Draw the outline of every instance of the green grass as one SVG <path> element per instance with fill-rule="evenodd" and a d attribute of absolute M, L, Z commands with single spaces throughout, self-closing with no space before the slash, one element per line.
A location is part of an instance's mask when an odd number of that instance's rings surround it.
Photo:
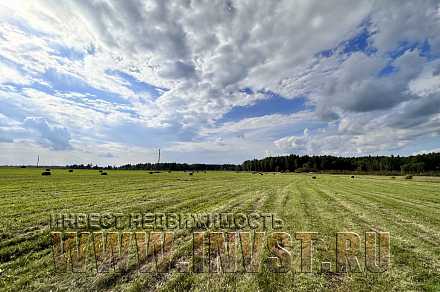
<path fill-rule="evenodd" d="M 23 290 L 129 290 L 133 291 L 158 290 L 178 290 L 193 289 L 197 291 L 233 289 L 251 291 L 333 290 L 346 291 L 372 290 L 377 291 L 440 291 L 440 179 L 425 177 L 406 180 L 402 177 L 357 176 L 352 180 L 349 175 L 317 175 L 317 180 L 306 174 L 266 174 L 262 176 L 248 173 L 218 172 L 196 173 L 192 176 L 182 172 L 163 173 L 151 175 L 144 171 L 109 171 L 109 176 L 100 176 L 97 170 L 76 170 L 72 173 L 62 169 L 55 169 L 49 177 L 41 177 L 41 169 L 0 168 L 0 290 L 12 291 Z M 253 211 L 274 213 L 285 222 L 283 230 L 293 235 L 298 231 L 310 231 L 319 232 L 319 239 L 315 244 L 313 268 L 318 272 L 321 261 L 335 261 L 335 233 L 341 231 L 351 231 L 359 233 L 362 239 L 364 231 L 381 230 L 391 232 L 391 265 L 388 272 L 377 274 L 370 273 L 348 274 L 300 274 L 296 273 L 278 274 L 270 273 L 265 269 L 259 274 L 184 274 L 180 273 L 156 274 L 140 274 L 134 269 L 121 274 L 101 274 L 94 276 L 70 273 L 58 273 L 54 271 L 49 236 L 49 213 L 62 213 L 121 212 L 125 214 L 143 212 L 168 212 L 191 213 L 218 212 L 242 212 L 249 213 Z M 180 243 L 173 254 L 173 261 L 189 257 L 191 232 L 187 230 L 176 234 Z M 294 240 L 291 249 L 294 265 L 298 266 L 299 243 Z"/>

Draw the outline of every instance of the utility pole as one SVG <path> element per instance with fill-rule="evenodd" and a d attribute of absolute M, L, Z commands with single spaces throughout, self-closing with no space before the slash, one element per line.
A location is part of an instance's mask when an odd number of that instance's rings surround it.
<path fill-rule="evenodd" d="M 158 170 L 159 170 L 160 156 L 160 147 L 158 150 L 158 157 L 157 162 L 155 166 L 155 169 Z"/>
<path fill-rule="evenodd" d="M 38 154 L 37 159 L 37 169 L 39 166 L 39 162 L 40 158 Z"/>

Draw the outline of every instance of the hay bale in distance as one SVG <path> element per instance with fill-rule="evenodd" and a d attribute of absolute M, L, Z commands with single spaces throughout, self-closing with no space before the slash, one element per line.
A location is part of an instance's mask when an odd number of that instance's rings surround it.
<path fill-rule="evenodd" d="M 412 175 L 408 175 L 404 178 L 407 179 L 413 179 L 413 176 Z"/>
<path fill-rule="evenodd" d="M 351 176 L 352 179 L 356 178 L 354 177 L 356 176 Z"/>
<path fill-rule="evenodd" d="M 49 171 L 44 171 L 46 172 L 42 172 L 41 175 L 44 176 L 50 176 L 51 174 L 51 172 Z"/>
<path fill-rule="evenodd" d="M 316 176 L 312 176 L 312 179 L 316 179 Z"/>
<path fill-rule="evenodd" d="M 101 172 L 101 175 L 108 175 L 107 172 Z"/>
<path fill-rule="evenodd" d="M 71 173 L 73 172 L 73 169 L 69 169 L 68 172 Z"/>

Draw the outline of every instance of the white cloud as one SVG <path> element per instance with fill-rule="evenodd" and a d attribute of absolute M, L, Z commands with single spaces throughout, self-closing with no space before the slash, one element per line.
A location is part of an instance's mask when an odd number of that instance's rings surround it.
<path fill-rule="evenodd" d="M 434 56 L 440 52 L 440 22 L 438 1 L 321 1 L 180 1 L 61 1 L 49 0 L 0 4 L 0 86 L 0 112 L 13 114 L 21 128 L 26 117 L 37 116 L 66 129 L 60 142 L 54 139 L 50 131 L 42 138 L 48 147 L 68 141 L 64 146 L 83 147 L 81 143 L 89 138 L 106 144 L 115 142 L 111 130 L 126 125 L 137 125 L 139 133 L 146 129 L 169 129 L 186 137 L 173 136 L 163 143 L 171 151 L 214 153 L 236 150 L 235 159 L 250 151 L 261 153 L 283 149 L 322 153 L 365 153 L 405 148 L 420 137 L 432 135 L 439 132 L 440 75 L 438 62 Z M 274 114 L 218 124 L 219 118 L 236 106 L 250 105 L 268 97 L 258 90 L 270 91 L 288 98 L 307 97 L 307 109 L 293 114 Z M 364 31 L 368 32 L 368 47 L 376 49 L 369 51 L 346 51 L 350 39 Z M 140 90 L 132 84 L 133 80 L 168 89 L 157 96 L 145 89 Z M 21 130 L 8 131 L 7 141 L 26 138 Z M 391 57 L 402 44 L 409 44 L 409 48 Z M 131 81 L 110 72 L 122 72 L 132 77 Z M 253 88 L 253 95 L 239 91 L 244 88 Z M 308 134 L 298 134 L 305 128 L 311 129 Z M 145 140 L 160 140 L 155 137 L 140 137 Z M 130 147 L 135 146 L 125 141 L 116 141 Z M 384 73 L 384 68 L 393 72 Z"/>
<path fill-rule="evenodd" d="M 296 68 L 306 63 L 319 51 L 335 45 L 340 41 L 354 33 L 352 28 L 359 24 L 368 13 L 370 7 L 369 3 L 355 3 L 351 1 L 343 1 L 335 7 L 329 4 L 298 1 L 293 5 L 290 1 L 260 3 L 228 2 L 223 1 L 173 4 L 159 1 L 149 2 L 133 1 L 129 3 L 101 1 L 92 2 L 80 1 L 47 1 L 14 8 L 31 26 L 44 31 L 48 36 L 39 38 L 8 27 L 8 41 L 15 43 L 14 48 L 2 48 L 12 60 L 26 65 L 30 72 L 43 72 L 49 68 L 55 68 L 57 72 L 73 75 L 98 88 L 118 93 L 131 99 L 135 95 L 119 79 L 105 75 L 107 69 L 118 69 L 132 74 L 140 80 L 172 90 L 159 98 L 155 104 L 157 108 L 156 115 L 146 112 L 148 119 L 157 119 L 164 122 L 178 118 L 184 123 L 194 124 L 208 120 L 208 116 L 220 116 L 235 105 L 243 105 L 243 100 L 233 97 L 241 87 L 274 88 L 281 92 L 283 88 L 276 88 L 279 80 L 296 72 Z M 85 54 L 84 59 L 76 62 L 53 56 L 52 44 L 62 44 L 86 52 L 91 42 L 96 49 L 95 55 Z M 338 8 L 350 6 L 353 12 L 348 17 Z M 264 16 L 268 11 L 273 11 L 270 17 Z M 330 8 L 332 13 L 320 14 Z M 31 52 L 27 49 L 30 45 L 35 49 Z M 182 102 L 175 104 L 176 98 Z"/>
<path fill-rule="evenodd" d="M 279 148 L 297 152 L 307 152 L 307 145 L 309 136 L 308 135 L 308 129 L 306 128 L 303 135 L 298 137 L 299 136 L 294 136 L 284 137 L 273 142 Z"/>
<path fill-rule="evenodd" d="M 54 150 L 68 150 L 72 148 L 69 142 L 70 138 L 70 134 L 66 128 L 60 125 L 52 124 L 44 118 L 40 117 L 28 117 L 23 121 L 23 126 L 28 129 L 33 130 L 38 137 L 37 141 L 43 145 L 48 146 Z"/>
<path fill-rule="evenodd" d="M 226 134 L 236 133 L 244 131 L 257 130 L 261 130 L 267 128 L 274 128 L 297 123 L 304 121 L 312 121 L 316 119 L 313 112 L 308 111 L 303 111 L 287 115 L 277 114 L 267 115 L 259 117 L 247 118 L 241 120 L 237 122 L 228 122 L 219 127 L 210 128 L 206 128 L 201 131 L 201 135 L 205 135 L 219 133 L 228 133 Z"/>
<path fill-rule="evenodd" d="M 19 84 L 30 84 L 29 80 L 14 68 L 5 64 L 0 62 L 0 84 L 10 83 Z"/>
<path fill-rule="evenodd" d="M 431 153 L 438 153 L 440 152 L 440 148 L 433 148 L 435 149 L 427 150 L 423 150 L 412 153 L 412 155 L 428 154 Z"/>
<path fill-rule="evenodd" d="M 426 96 L 431 95 L 436 93 L 439 94 L 440 92 L 440 62 L 437 61 L 430 64 L 426 65 L 424 69 L 418 77 L 410 81 L 409 85 L 409 89 L 415 94 L 419 96 Z"/>

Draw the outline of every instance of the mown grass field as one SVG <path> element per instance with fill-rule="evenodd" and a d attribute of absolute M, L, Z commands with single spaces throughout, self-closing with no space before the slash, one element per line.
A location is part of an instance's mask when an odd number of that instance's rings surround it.
<path fill-rule="evenodd" d="M 356 176 L 354 180 L 348 175 L 317 175 L 316 180 L 307 174 L 276 174 L 255 175 L 248 173 L 234 173 L 218 172 L 196 173 L 192 176 L 182 172 L 163 173 L 151 175 L 144 171 L 109 171 L 109 176 L 100 176 L 96 170 L 75 170 L 73 174 L 61 169 L 54 169 L 51 177 L 41 177 L 41 169 L 0 168 L 0 291 L 30 290 L 129 290 L 133 291 L 158 290 L 181 290 L 192 289 L 200 291 L 217 290 L 261 291 L 324 290 L 355 291 L 440 291 L 440 179 L 415 177 L 412 181 L 399 177 Z M 110 273 L 91 276 L 73 273 L 58 273 L 54 271 L 50 238 L 49 217 L 51 213 L 84 213 L 109 211 L 122 213 L 139 212 L 186 212 L 191 213 L 214 212 L 272 212 L 285 221 L 283 230 L 293 235 L 295 231 L 310 231 L 319 232 L 319 240 L 315 243 L 314 274 L 273 274 L 264 269 L 258 274 L 235 273 L 231 274 L 196 274 L 192 273 L 140 274 L 134 269 L 121 274 Z M 335 262 L 335 234 L 340 231 L 351 231 L 361 234 L 374 230 L 390 231 L 391 237 L 391 264 L 388 272 L 376 274 L 367 272 L 356 274 L 318 274 L 321 261 L 328 260 Z M 187 256 L 191 235 L 190 230 L 177 233 L 179 244 L 173 254 L 174 261 Z M 299 260 L 299 244 L 294 242 L 291 247 L 294 263 Z"/>

